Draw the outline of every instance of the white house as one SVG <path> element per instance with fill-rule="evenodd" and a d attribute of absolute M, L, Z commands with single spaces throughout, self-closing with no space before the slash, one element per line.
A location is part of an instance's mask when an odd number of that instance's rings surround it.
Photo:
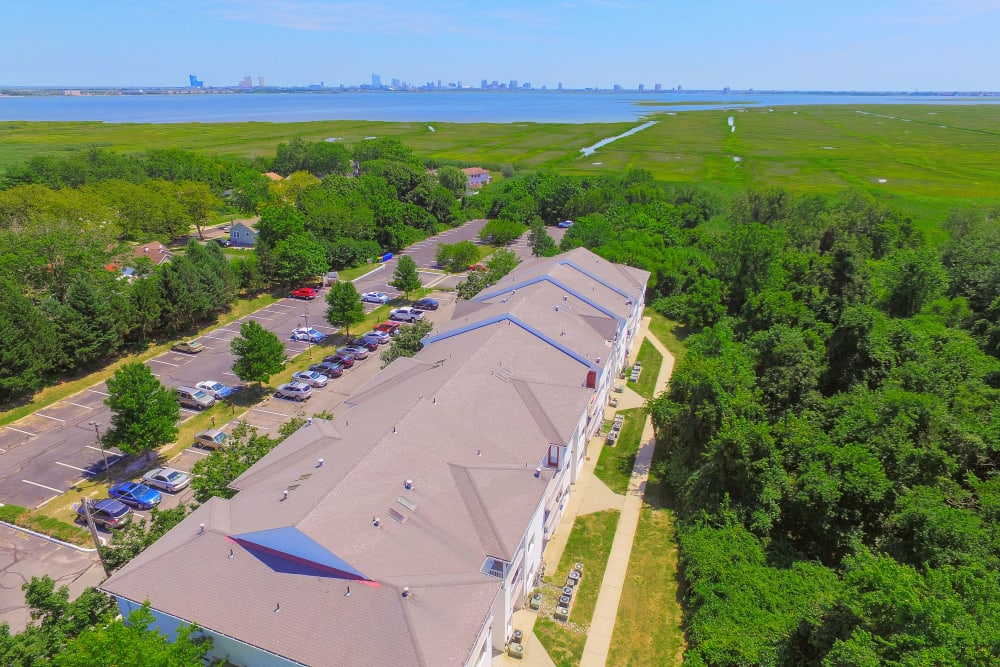
<path fill-rule="evenodd" d="M 230 240 L 232 245 L 238 247 L 250 247 L 254 246 L 259 235 L 257 231 L 242 222 L 235 222 L 230 229 Z"/>

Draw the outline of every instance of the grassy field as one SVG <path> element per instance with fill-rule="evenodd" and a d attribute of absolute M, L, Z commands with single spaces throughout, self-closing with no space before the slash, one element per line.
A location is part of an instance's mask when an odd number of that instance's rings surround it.
<path fill-rule="evenodd" d="M 658 370 L 662 364 L 663 356 L 649 341 L 643 340 L 636 360 L 643 366 L 638 381 L 629 385 L 637 393 L 647 399 L 653 398 Z"/>
<path fill-rule="evenodd" d="M 673 356 L 676 364 L 682 360 L 686 353 L 683 341 L 687 335 L 686 329 L 679 323 L 669 319 L 647 306 L 644 310 L 644 317 L 650 317 L 649 330 L 667 349 Z"/>
<path fill-rule="evenodd" d="M 533 630 L 555 664 L 560 667 L 574 667 L 579 665 L 586 639 L 586 633 L 591 621 L 620 514 L 612 509 L 601 512 L 580 516 L 575 521 L 564 552 L 556 571 L 547 573 L 543 580 L 544 584 L 542 588 L 543 603 Z M 584 575 L 575 597 L 568 622 L 555 621 L 551 615 L 555 607 L 559 592 L 573 566 L 578 562 L 584 563 Z"/>
<path fill-rule="evenodd" d="M 299 123 L 137 124 L 0 122 L 0 170 L 40 153 L 53 154 L 93 145 L 127 152 L 159 147 L 178 147 L 216 155 L 273 156 L 277 144 L 296 137 L 316 141 L 337 136 L 350 143 L 368 136 L 396 136 L 422 156 L 494 167 L 507 164 L 522 168 L 547 166 L 566 173 L 599 174 L 630 168 L 649 169 L 657 179 L 673 182 L 710 183 L 724 193 L 754 186 L 773 185 L 804 193 L 830 193 L 849 186 L 875 194 L 931 230 L 950 209 L 963 205 L 1000 206 L 1000 107 L 993 105 L 856 105 L 851 104 L 654 113 L 657 125 L 603 147 L 593 156 L 583 158 L 578 149 L 629 129 L 639 123 L 589 124 L 482 124 L 436 123 L 400 123 L 364 121 L 324 121 Z M 731 132 L 726 120 L 734 116 L 736 132 Z"/>
<path fill-rule="evenodd" d="M 595 476 L 601 480 L 614 492 L 623 495 L 627 492 L 628 486 L 641 438 L 646 416 L 645 411 L 641 409 L 618 410 L 618 413 L 625 417 L 620 434 L 613 447 L 605 445 L 601 449 L 598 461 L 595 467 Z"/>

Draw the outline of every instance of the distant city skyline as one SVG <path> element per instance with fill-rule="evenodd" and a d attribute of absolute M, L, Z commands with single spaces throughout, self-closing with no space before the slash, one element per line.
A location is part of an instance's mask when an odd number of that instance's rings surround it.
<path fill-rule="evenodd" d="M 0 47 L 0 86 L 131 87 L 187 87 L 191 73 L 207 88 L 256 86 L 262 78 L 273 87 L 348 86 L 409 84 L 416 87 L 439 82 L 479 89 L 483 80 L 537 89 L 654 89 L 763 90 L 950 91 L 1000 90 L 1000 78 L 993 46 L 1000 23 L 1000 0 L 885 0 L 878 2 L 805 3 L 782 0 L 754 3 L 726 0 L 686 3 L 651 0 L 562 0 L 554 4 L 518 0 L 479 6 L 454 1 L 278 0 L 151 0 L 135 4 L 98 0 L 88 3 L 61 3 L 57 11 L 46 3 L 4 3 L 5 34 Z"/>

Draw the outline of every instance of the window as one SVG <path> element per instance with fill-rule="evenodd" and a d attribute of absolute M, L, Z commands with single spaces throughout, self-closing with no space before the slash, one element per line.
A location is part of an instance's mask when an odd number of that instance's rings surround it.
<path fill-rule="evenodd" d="M 560 469 L 566 447 L 554 444 L 550 444 L 549 446 L 544 465 L 548 468 L 553 468 Z"/>

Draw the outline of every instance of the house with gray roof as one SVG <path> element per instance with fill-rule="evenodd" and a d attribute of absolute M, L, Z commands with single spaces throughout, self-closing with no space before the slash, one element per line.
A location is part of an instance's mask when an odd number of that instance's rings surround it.
<path fill-rule="evenodd" d="M 530 260 L 471 301 L 461 303 L 452 320 L 431 332 L 417 356 L 397 359 L 348 398 L 333 420 L 312 419 L 231 484 L 239 492 L 231 499 L 212 498 L 101 586 L 116 598 L 124 615 L 148 600 L 160 630 L 171 634 L 183 623 L 197 623 L 213 641 L 212 655 L 236 665 L 487 665 L 512 635 L 512 614 L 525 604 L 540 568 L 542 552 L 558 523 L 587 453 L 588 439 L 600 428 L 604 406 L 639 327 L 648 272 L 611 263 L 582 248 L 555 257 Z"/>

